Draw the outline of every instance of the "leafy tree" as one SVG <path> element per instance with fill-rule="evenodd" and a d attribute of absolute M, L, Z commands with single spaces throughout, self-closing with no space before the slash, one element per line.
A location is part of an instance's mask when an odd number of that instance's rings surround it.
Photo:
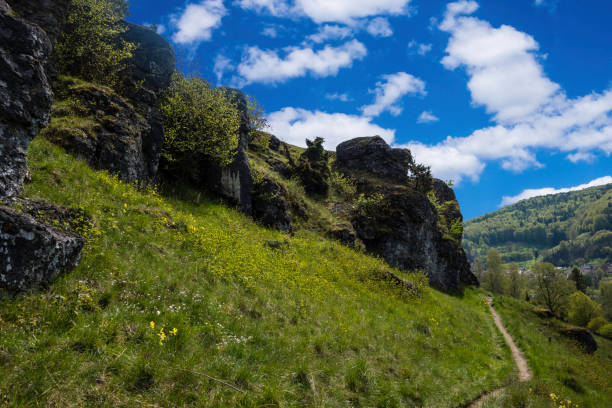
<path fill-rule="evenodd" d="M 221 90 L 211 88 L 207 82 L 200 78 L 187 79 L 182 74 L 175 72 L 172 77 L 172 82 L 160 104 L 160 110 L 164 119 L 165 141 L 162 155 L 168 166 L 179 170 L 199 158 L 203 157 L 209 162 L 216 165 L 223 166 L 230 164 L 234 157 L 239 141 L 240 115 L 234 104 L 230 102 L 226 93 Z"/>
<path fill-rule="evenodd" d="M 502 260 L 499 252 L 494 249 L 491 249 L 488 254 L 487 259 L 487 269 L 484 274 L 483 285 L 484 287 L 492 292 L 500 294 L 504 294 L 504 288 L 505 284 L 502 266 Z"/>
<path fill-rule="evenodd" d="M 575 284 L 571 281 L 566 279 L 562 272 L 556 269 L 551 263 L 535 263 L 534 270 L 534 276 L 536 295 L 539 301 L 548 307 L 549 310 L 556 315 L 559 316 L 563 313 L 567 304 L 568 297 L 575 291 Z"/>
<path fill-rule="evenodd" d="M 318 137 L 314 141 L 306 140 L 307 148 L 300 157 L 297 166 L 297 172 L 305 189 L 306 193 L 310 195 L 327 196 L 329 189 L 331 171 L 329 167 L 329 157 L 328 153 L 323 147 L 324 138 Z"/>
<path fill-rule="evenodd" d="M 582 292 L 578 291 L 569 296 L 568 313 L 568 318 L 571 323 L 581 326 L 586 326 L 592 319 L 601 315 L 601 306 L 595 302 L 585 294 Z"/>
<path fill-rule="evenodd" d="M 599 332 L 600 328 L 609 323 L 605 318 L 601 316 L 597 316 L 590 320 L 587 326 L 588 329 L 594 332 Z"/>
<path fill-rule="evenodd" d="M 132 57 L 136 45 L 121 39 L 120 35 L 127 30 L 124 20 L 128 5 L 125 0 L 72 0 L 68 13 L 66 26 L 59 38 L 55 48 L 56 54 L 62 73 L 77 76 L 83 79 L 111 86 L 117 85 L 120 73 L 125 67 L 126 60 Z"/>
<path fill-rule="evenodd" d="M 430 167 L 422 164 L 416 163 L 410 153 L 408 160 L 408 167 L 410 176 L 410 180 L 412 184 L 414 189 L 426 195 L 432 188 L 433 183 L 433 179 L 431 173 Z"/>
<path fill-rule="evenodd" d="M 603 312 L 607 319 L 612 320 L 612 281 L 605 281 L 600 284 L 600 292 L 599 299 L 602 306 Z"/>
<path fill-rule="evenodd" d="M 525 285 L 524 280 L 518 269 L 518 265 L 514 263 L 510 263 L 507 268 L 508 282 L 508 294 L 513 297 L 518 299 L 522 298 L 523 289 Z"/>
<path fill-rule="evenodd" d="M 569 279 L 573 280 L 574 281 L 576 285 L 576 289 L 581 292 L 586 293 L 586 281 L 580 271 L 577 267 L 574 267 L 571 272 Z"/>

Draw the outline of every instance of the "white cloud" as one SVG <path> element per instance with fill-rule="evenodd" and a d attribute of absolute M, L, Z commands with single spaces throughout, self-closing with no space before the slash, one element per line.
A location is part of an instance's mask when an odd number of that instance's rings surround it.
<path fill-rule="evenodd" d="M 164 33 L 166 31 L 166 27 L 165 26 L 160 24 L 161 25 L 157 25 L 156 29 L 156 33 L 160 35 Z"/>
<path fill-rule="evenodd" d="M 426 123 L 436 122 L 440 119 L 434 115 L 431 111 L 423 111 L 420 115 L 417 120 L 417 123 L 421 124 Z"/>
<path fill-rule="evenodd" d="M 382 15 L 396 15 L 408 13 L 410 0 L 295 0 L 291 1 L 287 0 L 237 0 L 236 3 L 244 9 L 253 10 L 259 12 L 265 12 L 278 17 L 293 17 L 299 15 L 306 16 L 317 23 L 331 22 L 354 23 L 356 19 Z"/>
<path fill-rule="evenodd" d="M 180 15 L 171 18 L 171 23 L 176 30 L 172 38 L 175 43 L 186 45 L 210 40 L 214 29 L 220 27 L 222 18 L 227 14 L 227 10 L 223 4 L 223 0 L 205 0 L 197 4 L 188 4 Z"/>
<path fill-rule="evenodd" d="M 318 111 L 310 111 L 297 108 L 287 107 L 281 110 L 267 115 L 271 127 L 270 131 L 282 140 L 288 143 L 304 147 L 306 139 L 313 139 L 318 136 L 323 137 L 325 141 L 324 145 L 327 150 L 335 150 L 336 146 L 342 142 L 357 137 L 379 135 L 389 143 L 394 143 L 395 130 L 386 129 L 372 123 L 372 118 L 340 113 L 329 113 Z"/>
<path fill-rule="evenodd" d="M 375 117 L 388 110 L 394 116 L 401 114 L 402 108 L 397 104 L 403 96 L 408 94 L 419 95 L 426 95 L 425 87 L 425 83 L 420 79 L 404 72 L 397 73 L 383 76 L 384 82 L 377 82 L 376 89 L 370 92 L 375 93 L 375 100 L 372 105 L 363 106 L 361 109 L 365 116 Z"/>
<path fill-rule="evenodd" d="M 414 49 L 418 55 L 423 56 L 430 52 L 432 48 L 432 44 L 429 44 L 419 43 L 415 40 L 411 40 L 408 44 L 409 49 Z"/>
<path fill-rule="evenodd" d="M 343 93 L 342 94 L 336 93 L 328 93 L 325 95 L 326 99 L 333 100 L 338 100 L 342 102 L 347 102 L 351 100 L 348 95 L 349 94 Z"/>
<path fill-rule="evenodd" d="M 535 189 L 527 189 L 515 196 L 504 196 L 500 205 L 500 207 L 513 204 L 519 201 L 539 196 L 562 193 L 581 190 L 591 187 L 604 185 L 612 183 L 612 176 L 604 176 L 591 181 L 585 184 L 567 188 L 563 188 L 557 189 L 550 187 Z"/>
<path fill-rule="evenodd" d="M 213 69 L 213 71 L 219 83 L 221 81 L 225 73 L 231 69 L 231 60 L 220 53 L 215 59 Z"/>
<path fill-rule="evenodd" d="M 463 13 L 472 13 L 479 7 L 474 1 L 461 1 L 448 4 L 445 18 L 439 27 L 451 34 L 443 64 L 448 68 L 464 67 L 470 78 L 468 84 L 474 103 L 485 106 L 497 123 L 485 128 L 477 130 L 467 137 L 448 137 L 438 144 L 431 146 L 415 142 L 406 143 L 407 147 L 417 149 L 419 160 L 431 166 L 433 174 L 443 179 L 451 178 L 457 181 L 467 177 L 477 181 L 487 161 L 499 161 L 503 169 L 519 172 L 529 167 L 542 167 L 535 154 L 535 149 L 565 152 L 570 161 L 593 160 L 597 151 L 607 155 L 612 154 L 612 89 L 569 100 L 560 87 L 546 77 L 533 52 L 538 47 L 533 38 L 508 26 L 493 28 L 489 23 L 473 17 L 462 16 Z"/>
<path fill-rule="evenodd" d="M 307 76 L 308 72 L 320 77 L 336 75 L 341 68 L 351 67 L 354 61 L 363 59 L 367 54 L 367 50 L 361 42 L 353 40 L 337 47 L 327 46 L 317 51 L 307 47 L 303 48 L 291 47 L 284 49 L 284 56 L 279 56 L 278 51 L 270 50 L 263 50 L 258 47 L 249 47 L 238 66 L 239 82 L 241 86 L 254 82 L 271 83 L 269 84 L 280 83 L 292 78 Z"/>
<path fill-rule="evenodd" d="M 388 19 L 382 17 L 378 17 L 371 20 L 366 27 L 366 31 L 373 36 L 378 37 L 388 37 L 394 34 Z"/>
<path fill-rule="evenodd" d="M 307 37 L 307 40 L 311 41 L 315 43 L 320 43 L 331 40 L 342 40 L 348 37 L 351 37 L 354 33 L 353 29 L 349 27 L 345 26 L 333 25 L 324 25 L 318 28 L 318 32 Z"/>
<path fill-rule="evenodd" d="M 276 38 L 278 35 L 278 33 L 275 27 L 271 26 L 268 26 L 263 29 L 261 33 L 264 36 L 272 38 Z"/>

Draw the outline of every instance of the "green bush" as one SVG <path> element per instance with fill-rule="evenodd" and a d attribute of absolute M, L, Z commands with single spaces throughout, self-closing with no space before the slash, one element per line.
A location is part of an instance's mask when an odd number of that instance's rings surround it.
<path fill-rule="evenodd" d="M 328 195 L 329 189 L 330 170 L 329 165 L 329 154 L 323 147 L 324 138 L 318 137 L 314 141 L 306 140 L 307 148 L 302 154 L 299 159 L 297 167 L 297 172 L 304 187 L 307 194 L 324 197 Z"/>
<path fill-rule="evenodd" d="M 105 85 L 114 86 L 118 84 L 120 72 L 125 68 L 125 61 L 132 57 L 136 45 L 121 39 L 120 35 L 127 30 L 124 20 L 127 9 L 127 2 L 123 0 L 72 0 L 68 13 L 66 26 L 59 38 L 55 48 L 56 56 L 62 73 L 77 76 L 86 80 Z"/>
<path fill-rule="evenodd" d="M 601 306 L 595 302 L 582 292 L 578 291 L 571 295 L 569 299 L 568 314 L 569 321 L 574 324 L 581 326 L 586 326 L 592 319 L 601 315 Z"/>
<path fill-rule="evenodd" d="M 352 200 L 356 196 L 357 190 L 355 180 L 350 177 L 338 172 L 332 172 L 331 174 L 330 181 L 332 189 L 344 199 L 348 201 Z"/>
<path fill-rule="evenodd" d="M 187 79 L 182 74 L 175 72 L 172 77 L 172 82 L 160 104 L 160 110 L 164 120 L 165 138 L 164 149 L 162 154 L 167 166 L 174 168 L 182 168 L 193 160 L 203 156 L 212 164 L 224 166 L 230 164 L 234 157 L 239 141 L 240 115 L 235 105 L 231 103 L 226 94 L 221 90 L 211 88 L 207 82 L 200 78 Z"/>
<path fill-rule="evenodd" d="M 609 323 L 604 317 L 600 316 L 599 316 L 590 320 L 590 321 L 587 326 L 587 327 L 590 331 L 597 332 L 604 326 Z"/>
<path fill-rule="evenodd" d="M 371 218 L 375 218 L 379 215 L 387 213 L 388 208 L 384 195 L 380 193 L 375 193 L 370 195 L 360 194 L 357 200 L 357 206 L 359 211 L 361 215 Z"/>
<path fill-rule="evenodd" d="M 612 323 L 608 323 L 600 328 L 599 330 L 599 334 L 602 336 L 612 340 Z"/>

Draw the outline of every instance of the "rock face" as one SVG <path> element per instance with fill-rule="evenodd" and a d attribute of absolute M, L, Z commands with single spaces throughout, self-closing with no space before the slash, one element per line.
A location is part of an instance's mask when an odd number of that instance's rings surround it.
<path fill-rule="evenodd" d="M 71 0 L 7 0 L 14 11 L 23 18 L 37 25 L 43 29 L 52 43 L 56 40 L 65 24 L 67 12 Z"/>
<path fill-rule="evenodd" d="M 360 179 L 359 192 L 368 197 L 380 197 L 367 208 L 356 208 L 351 218 L 357 236 L 364 244 L 368 251 L 380 255 L 393 266 L 406 270 L 426 270 L 432 287 L 449 292 L 457 291 L 465 284 L 479 284 L 473 274 L 460 243 L 448 236 L 440 229 L 437 209 L 426 196 L 407 186 L 407 161 L 410 157 L 410 152 L 402 149 L 392 149 L 379 137 L 353 139 L 337 146 L 337 169 L 348 175 Z M 452 189 L 435 182 L 434 192 L 440 201 L 457 203 Z M 453 220 L 460 219 L 461 215 L 456 204 L 457 213 L 453 210 L 447 215 Z"/>
<path fill-rule="evenodd" d="M 53 110 L 53 119 L 50 125 L 43 133 L 46 138 L 70 151 L 76 156 L 87 161 L 89 165 L 96 169 L 104 169 L 118 175 L 122 180 L 132 182 L 152 179 L 156 175 L 163 137 L 163 130 L 153 130 L 151 125 L 130 103 L 109 89 L 81 82 L 65 79 L 58 84 L 58 93 L 62 100 L 60 104 L 56 104 Z"/>
<path fill-rule="evenodd" d="M 47 58 L 51 50 L 51 44 L 45 33 L 38 27 L 16 16 L 4 0 L 0 0 L 0 199 L 14 196 L 22 190 L 23 181 L 27 171 L 27 151 L 30 142 L 49 121 L 52 93 L 44 69 Z"/>
<path fill-rule="evenodd" d="M 589 354 L 594 353 L 598 349 L 598 345 L 596 341 L 588 330 L 581 328 L 569 328 L 561 330 L 561 334 L 576 341 L 585 352 Z"/>
<path fill-rule="evenodd" d="M 30 216 L 5 207 L 0 207 L 0 287 L 13 291 L 20 291 L 47 284 L 53 280 L 58 274 L 77 265 L 81 257 L 84 240 L 75 234 L 58 230 Z M 58 213 L 63 210 L 57 209 Z"/>
<path fill-rule="evenodd" d="M 252 202 L 253 217 L 267 227 L 276 229 L 281 231 L 292 232 L 290 206 L 287 197 L 287 191 L 281 186 L 272 180 L 264 179 L 260 182 L 255 184 L 253 189 Z"/>
<path fill-rule="evenodd" d="M 408 176 L 408 166 L 410 158 L 410 152 L 405 149 L 396 149 L 392 148 L 379 136 L 372 137 L 363 137 L 351 139 L 340 144 L 337 148 L 337 162 L 338 166 L 352 172 L 367 172 L 377 177 L 397 182 L 403 182 L 407 180 Z"/>

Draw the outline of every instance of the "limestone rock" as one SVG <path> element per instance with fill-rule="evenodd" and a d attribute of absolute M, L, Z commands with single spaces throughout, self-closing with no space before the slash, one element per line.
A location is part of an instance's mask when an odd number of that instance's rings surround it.
<path fill-rule="evenodd" d="M 253 217 L 267 227 L 274 228 L 281 231 L 292 232 L 290 205 L 287 197 L 288 193 L 282 186 L 270 179 L 264 179 L 254 185 L 252 198 L 253 210 Z"/>
<path fill-rule="evenodd" d="M 71 0 L 7 0 L 14 11 L 23 18 L 37 25 L 44 30 L 52 43 L 56 40 L 64 26 L 66 21 L 67 11 Z"/>
<path fill-rule="evenodd" d="M 42 29 L 16 16 L 4 0 L 0 0 L 0 199 L 14 196 L 22 190 L 24 178 L 27 172 L 27 151 L 30 142 L 49 121 L 52 93 L 44 68 L 48 56 L 51 50 L 51 43 Z"/>
<path fill-rule="evenodd" d="M 344 142 L 337 146 L 337 165 L 342 168 L 354 172 L 367 172 L 377 177 L 390 181 L 402 183 L 408 181 L 408 168 L 411 156 L 409 151 L 405 149 L 396 149 L 392 148 L 379 136 L 372 137 L 361 137 L 352 139 Z"/>
<path fill-rule="evenodd" d="M 70 232 L 58 230 L 31 216 L 6 207 L 0 207 L 0 287 L 13 291 L 20 291 L 47 284 L 61 273 L 76 266 L 81 258 L 81 253 L 84 243 L 83 238 Z M 66 213 L 62 210 L 57 208 L 54 210 L 59 213 Z"/>
<path fill-rule="evenodd" d="M 77 101 L 77 106 L 65 106 L 54 110 L 51 125 L 42 133 L 46 138 L 64 148 L 76 156 L 85 160 L 94 168 L 107 170 L 117 175 L 124 181 L 140 181 L 153 179 L 156 175 L 162 141 L 157 139 L 164 136 L 152 131 L 151 124 L 127 101 L 109 89 L 68 79 L 63 79 L 59 93 L 64 101 Z"/>

